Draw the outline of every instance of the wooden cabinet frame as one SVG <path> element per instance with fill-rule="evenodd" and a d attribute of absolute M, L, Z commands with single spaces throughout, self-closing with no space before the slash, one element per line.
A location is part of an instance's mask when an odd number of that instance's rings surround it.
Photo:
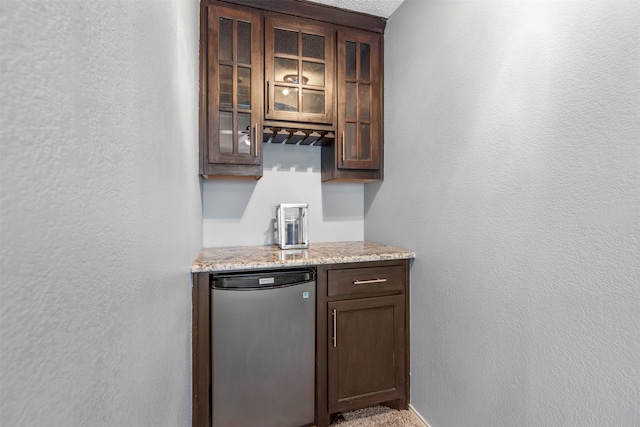
<path fill-rule="evenodd" d="M 321 177 L 322 181 L 347 182 L 369 182 L 383 179 L 384 138 L 383 119 L 383 96 L 382 83 L 384 78 L 383 73 L 383 40 L 380 34 L 364 32 L 340 27 L 337 32 L 337 52 L 336 59 L 337 69 L 336 78 L 337 130 L 333 144 L 322 147 L 322 166 Z M 370 48 L 371 73 L 369 81 L 364 82 L 359 79 L 347 79 L 346 64 L 346 42 L 351 42 L 359 44 L 368 44 Z M 346 106 L 347 102 L 346 87 L 348 83 L 358 85 L 362 83 L 369 84 L 371 92 L 370 105 L 370 120 L 362 121 L 359 116 L 356 120 L 347 120 Z M 346 131 L 347 123 L 355 125 L 368 124 L 371 128 L 370 146 L 371 154 L 370 158 L 361 158 L 361 140 L 359 136 L 356 143 L 358 152 L 357 158 L 349 159 L 347 155 L 346 140 L 348 136 Z M 361 105 L 358 105 L 358 117 L 360 114 Z"/>
<path fill-rule="evenodd" d="M 263 79 L 262 44 L 262 19 L 260 14 L 253 10 L 212 3 L 201 2 L 200 65 L 200 173 L 208 178 L 227 177 L 232 176 L 259 179 L 262 175 L 262 83 Z M 241 64 L 236 57 L 237 47 L 237 24 L 240 21 L 251 23 L 250 56 L 251 64 Z M 233 56 L 232 60 L 224 61 L 219 58 L 218 43 L 220 38 L 219 21 L 220 17 L 232 20 L 233 29 L 232 44 Z M 240 108 L 237 103 L 239 77 L 237 73 L 239 68 L 249 69 L 251 77 L 250 94 L 250 108 Z M 221 151 L 219 134 L 221 125 L 219 120 L 220 112 L 231 114 L 233 121 L 231 139 L 233 148 L 231 153 L 225 153 Z M 232 69 L 231 80 L 231 106 L 226 107 L 220 106 L 220 63 Z M 242 153 L 236 149 L 237 140 L 239 128 L 238 118 L 239 114 L 248 114 L 251 118 L 248 132 L 249 144 L 248 153 Z"/>
<path fill-rule="evenodd" d="M 333 265 L 318 265 L 317 270 L 317 294 L 316 349 L 317 353 L 316 370 L 316 422 L 318 427 L 327 427 L 331 422 L 336 411 L 349 410 L 379 404 L 398 409 L 407 409 L 409 401 L 410 380 L 409 375 L 410 358 L 409 325 L 409 277 L 410 260 L 403 260 L 337 264 Z M 388 304 L 392 299 L 395 306 L 402 300 L 402 325 L 394 325 L 395 329 L 404 335 L 403 350 L 403 362 L 398 365 L 400 378 L 396 378 L 402 389 L 391 391 L 387 394 L 381 393 L 375 396 L 367 397 L 336 407 L 335 402 L 330 402 L 329 397 L 332 392 L 329 387 L 330 366 L 329 349 L 332 345 L 330 328 L 332 314 L 329 309 L 330 304 L 346 302 L 342 307 L 353 308 L 352 304 L 364 304 L 383 305 Z M 383 267 L 402 266 L 404 273 L 404 286 L 402 291 L 395 289 L 377 289 L 370 292 L 360 292 L 329 297 L 329 271 L 334 270 L 356 269 L 375 267 Z M 386 297 L 392 297 L 389 301 L 382 301 Z M 361 302 L 366 300 L 378 300 L 371 302 Z"/>
<path fill-rule="evenodd" d="M 309 2 L 305 0 L 218 0 L 222 2 L 246 6 L 258 9 L 286 14 L 296 17 L 300 17 L 328 23 L 336 24 L 379 33 L 383 33 L 385 29 L 387 20 L 384 18 L 366 14 L 354 12 Z"/>
<path fill-rule="evenodd" d="M 387 19 L 308 2 L 304 0 L 201 0 L 200 39 L 200 151 L 200 174 L 206 178 L 238 178 L 259 179 L 262 175 L 262 143 L 275 135 L 298 135 L 298 140 L 304 136 L 306 144 L 315 143 L 314 138 L 308 138 L 310 134 L 318 135 L 316 146 L 321 146 L 321 180 L 339 182 L 369 182 L 383 179 L 383 89 L 383 48 L 382 37 Z M 241 13 L 252 13 L 259 17 L 260 28 L 253 32 L 260 40 L 254 40 L 251 50 L 260 53 L 260 72 L 252 72 L 252 92 L 259 93 L 260 99 L 252 101 L 251 133 L 252 143 L 251 154 L 239 153 L 220 153 L 217 132 L 218 109 L 213 101 L 218 95 L 216 84 L 210 84 L 215 77 L 217 64 L 210 58 L 214 42 L 209 31 L 208 9 L 212 7 L 236 8 Z M 329 31 L 332 39 L 326 49 L 329 59 L 325 73 L 326 99 L 325 114 L 279 112 L 275 115 L 270 104 L 274 102 L 274 82 L 267 85 L 265 76 L 269 76 L 264 63 L 265 43 L 269 43 L 265 30 L 265 23 L 271 16 L 295 26 L 297 21 L 313 31 Z M 379 40 L 379 46 L 372 49 L 372 58 L 378 71 L 372 79 L 372 115 L 370 124 L 373 130 L 371 137 L 372 159 L 353 159 L 343 160 L 345 120 L 341 117 L 345 96 L 340 81 L 340 55 L 335 53 L 344 48 L 341 38 L 346 36 L 351 39 L 362 36 L 364 40 Z M 296 138 L 288 138 L 286 143 L 295 143 Z M 234 129 L 238 127 L 237 119 L 234 115 Z"/>
<path fill-rule="evenodd" d="M 328 412 L 332 413 L 341 412 L 368 407 L 383 401 L 388 401 L 402 398 L 404 394 L 404 315 L 405 306 L 402 294 L 377 297 L 351 299 L 328 302 L 328 341 Z"/>
<path fill-rule="evenodd" d="M 395 379 L 396 383 L 402 385 L 402 389 L 391 391 L 387 394 L 382 393 L 370 398 L 366 397 L 344 406 L 345 410 L 376 404 L 381 404 L 397 409 L 406 409 L 409 402 L 409 368 L 410 364 L 409 341 L 409 277 L 410 259 L 401 260 L 323 265 L 317 265 L 316 308 L 316 421 L 317 427 L 326 427 L 330 424 L 331 416 L 329 398 L 329 353 L 328 348 L 330 344 L 329 323 L 329 304 L 342 304 L 337 307 L 350 308 L 364 306 L 387 306 L 392 305 L 402 311 L 402 316 L 396 319 L 400 324 L 394 324 L 393 329 L 403 334 L 403 348 L 396 351 L 403 352 L 403 362 L 399 364 L 398 376 L 403 376 Z M 211 427 L 211 360 L 210 273 L 193 273 L 192 278 L 192 382 L 193 396 L 192 423 L 194 427 Z M 395 286 L 374 288 L 372 292 L 366 291 L 329 297 L 328 281 L 329 271 L 334 270 L 373 268 L 384 269 L 390 267 L 402 267 L 403 283 L 402 290 Z M 397 280 L 401 280 L 397 271 L 393 276 Z"/>
<path fill-rule="evenodd" d="M 299 18 L 294 20 L 287 16 L 272 14 L 268 14 L 265 18 L 265 53 L 264 57 L 265 71 L 265 95 L 266 95 L 264 116 L 266 120 L 286 121 L 308 123 L 332 124 L 334 120 L 334 111 L 335 39 L 333 26 L 328 25 L 314 21 Z M 276 56 L 302 62 L 306 61 L 324 64 L 324 86 L 315 88 L 324 92 L 325 97 L 324 114 L 314 114 L 302 112 L 302 89 L 298 92 L 300 112 L 277 111 L 274 106 L 275 100 L 275 88 L 278 84 L 274 76 L 275 62 Z M 321 36 L 324 40 L 324 59 L 320 59 L 303 57 L 303 39 L 299 36 L 298 43 L 298 55 L 275 54 L 275 41 L 274 32 L 277 29 Z M 304 87 L 300 84 L 299 89 Z"/>
<path fill-rule="evenodd" d="M 210 286 L 210 273 L 194 273 L 192 277 L 192 391 L 192 427 L 208 427 L 212 425 L 211 414 L 211 381 L 212 377 L 211 354 L 211 347 Z"/>
<path fill-rule="evenodd" d="M 381 166 L 380 158 L 381 137 L 381 90 L 380 71 L 382 67 L 381 58 L 380 35 L 341 29 L 338 33 L 337 90 L 338 113 L 337 132 L 337 147 L 338 155 L 337 168 L 342 169 L 369 170 L 379 170 Z M 371 70 L 369 80 L 365 81 L 359 77 L 361 67 L 359 49 L 356 49 L 356 78 L 347 78 L 346 61 L 346 43 L 353 43 L 358 45 L 365 44 L 370 45 L 370 58 Z M 359 99 L 359 92 L 356 90 L 357 104 L 356 118 L 347 118 L 347 83 L 358 87 L 365 84 L 370 87 L 369 119 L 363 121 L 361 112 L 364 102 Z M 356 148 L 356 157 L 351 160 L 348 156 L 349 151 L 346 147 L 348 135 L 346 131 L 347 122 L 357 126 L 367 124 L 371 128 L 370 149 L 370 158 L 362 158 L 362 135 L 358 132 L 354 141 Z"/>

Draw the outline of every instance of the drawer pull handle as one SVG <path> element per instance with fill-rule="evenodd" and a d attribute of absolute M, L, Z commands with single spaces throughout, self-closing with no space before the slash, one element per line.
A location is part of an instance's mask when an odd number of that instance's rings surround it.
<path fill-rule="evenodd" d="M 376 283 L 380 283 L 387 282 L 387 279 L 385 278 L 376 278 L 378 279 L 364 280 L 356 280 L 352 283 L 355 285 L 372 284 Z"/>

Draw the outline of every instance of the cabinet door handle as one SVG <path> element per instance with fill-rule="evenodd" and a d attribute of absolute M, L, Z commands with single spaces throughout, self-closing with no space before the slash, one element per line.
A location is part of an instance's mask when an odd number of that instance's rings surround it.
<path fill-rule="evenodd" d="M 268 79 L 266 83 L 267 88 L 266 93 L 267 110 L 267 114 L 269 114 L 270 110 L 270 82 Z"/>
<path fill-rule="evenodd" d="M 333 308 L 332 312 L 333 322 L 333 334 L 332 338 L 333 346 L 335 349 L 337 346 L 337 310 Z"/>
<path fill-rule="evenodd" d="M 254 129 L 254 152 L 255 157 L 258 157 L 258 125 L 256 121 Z"/>
<path fill-rule="evenodd" d="M 382 283 L 387 282 L 387 279 L 385 278 L 376 278 L 378 279 L 364 280 L 357 280 L 353 281 L 353 284 L 356 285 L 373 284 L 378 283 Z"/>
<path fill-rule="evenodd" d="M 342 160 L 343 164 L 345 160 L 345 147 L 346 143 L 345 138 L 345 132 L 343 129 L 342 136 Z"/>

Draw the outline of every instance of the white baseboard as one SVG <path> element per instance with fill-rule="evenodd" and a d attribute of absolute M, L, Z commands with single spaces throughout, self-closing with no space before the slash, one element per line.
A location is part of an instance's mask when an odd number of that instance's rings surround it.
<path fill-rule="evenodd" d="M 417 411 L 410 403 L 409 406 L 409 410 L 420 422 L 424 427 L 430 427 L 428 423 L 426 421 Z"/>

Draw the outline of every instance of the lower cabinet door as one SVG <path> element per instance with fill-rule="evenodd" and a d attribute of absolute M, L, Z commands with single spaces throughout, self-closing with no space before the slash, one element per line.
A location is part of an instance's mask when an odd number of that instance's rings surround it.
<path fill-rule="evenodd" d="M 328 408 L 330 413 L 352 410 L 400 398 L 404 395 L 405 367 L 405 338 L 404 295 L 389 296 L 328 302 Z"/>

